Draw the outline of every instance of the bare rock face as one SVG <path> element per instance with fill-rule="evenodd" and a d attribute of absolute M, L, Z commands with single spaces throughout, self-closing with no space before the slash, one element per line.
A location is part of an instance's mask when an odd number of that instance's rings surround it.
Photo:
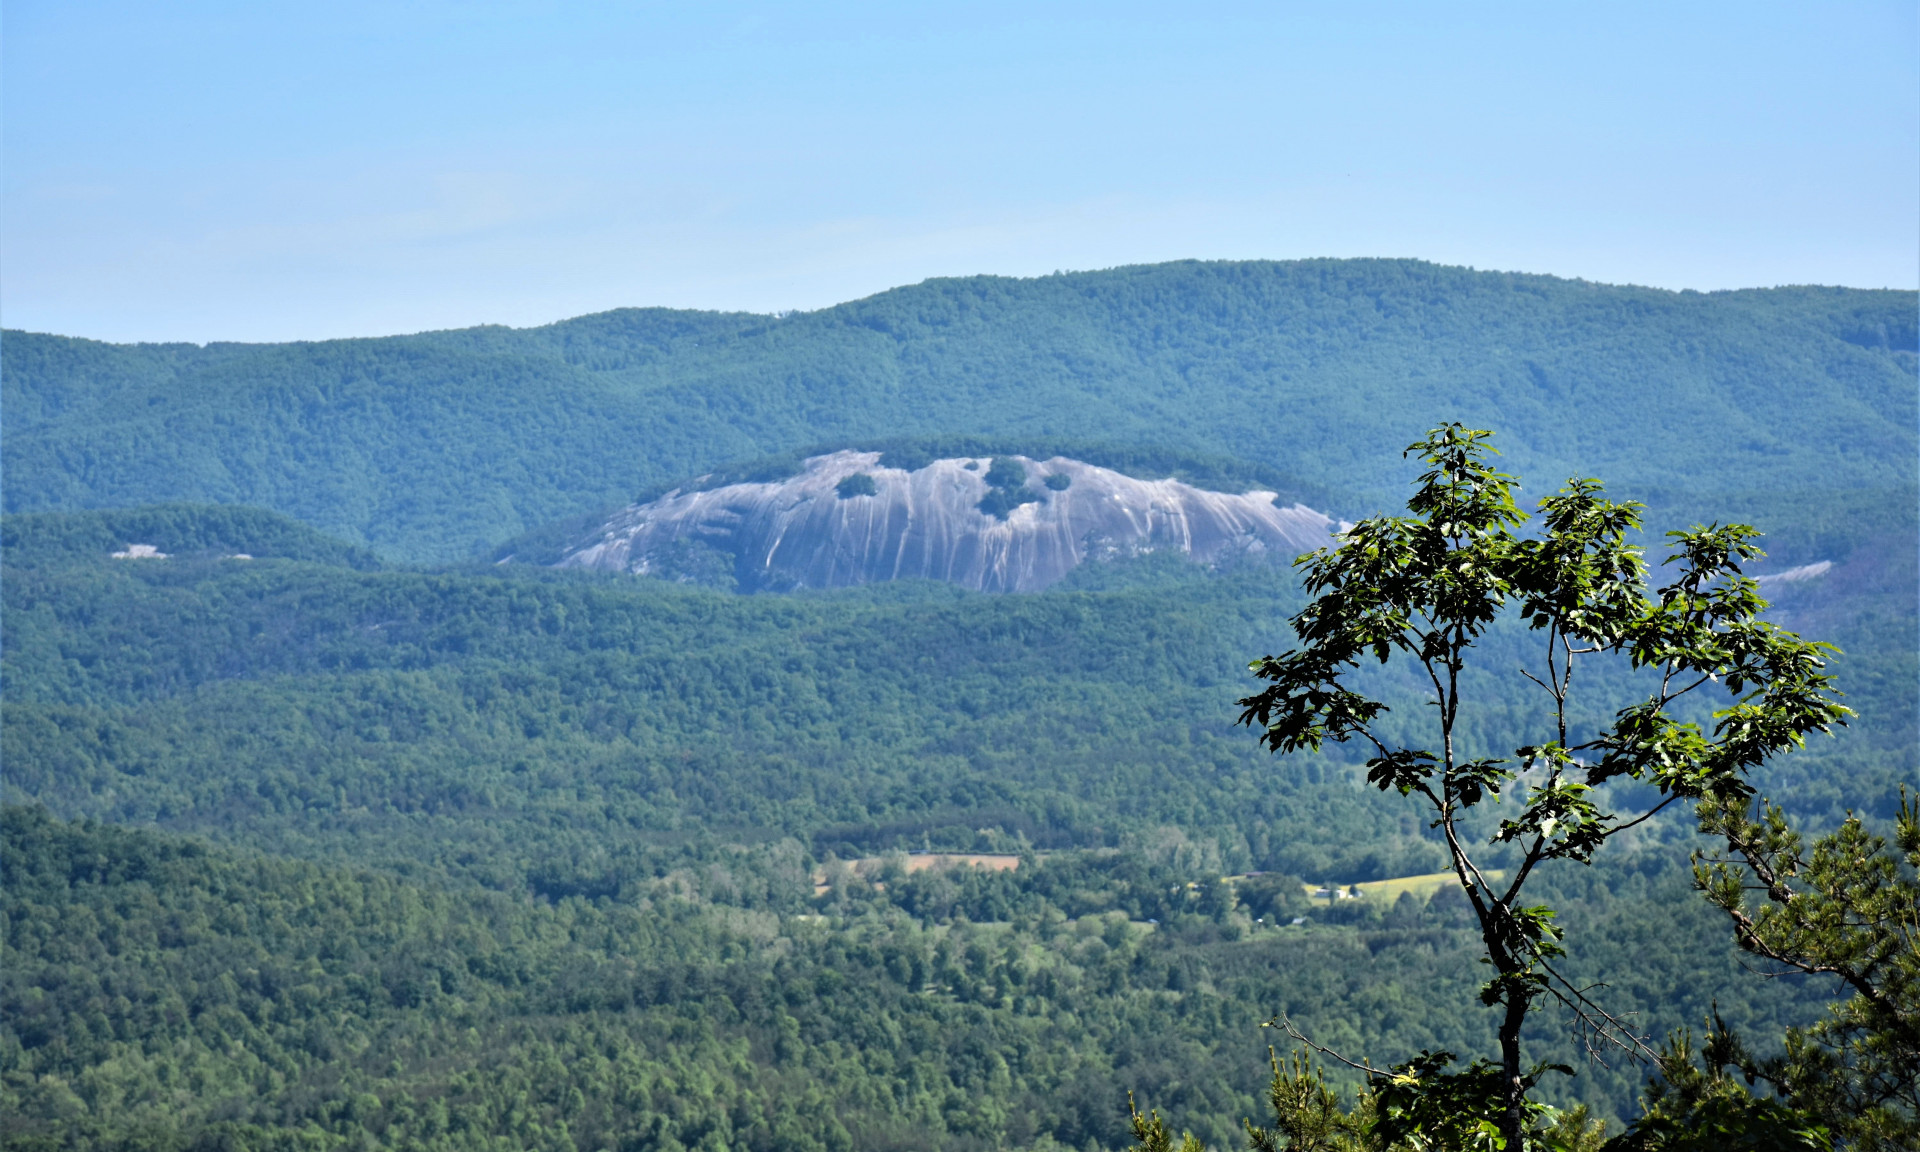
<path fill-rule="evenodd" d="M 670 575 L 685 573 L 699 561 L 725 565 L 743 588 L 827 588 L 914 577 L 942 580 L 985 591 L 1024 592 L 1043 590 L 1089 558 L 1175 549 L 1205 564 L 1264 554 L 1282 562 L 1327 543 L 1339 524 L 1304 505 L 1276 506 L 1273 492 L 1230 494 L 1201 490 L 1174 480 L 1142 480 L 1064 457 L 1040 461 L 1019 457 L 941 459 L 915 471 L 880 467 L 881 453 L 845 450 L 808 459 L 802 472 L 782 481 L 674 491 L 650 503 L 625 508 L 565 555 L 558 565 Z"/>

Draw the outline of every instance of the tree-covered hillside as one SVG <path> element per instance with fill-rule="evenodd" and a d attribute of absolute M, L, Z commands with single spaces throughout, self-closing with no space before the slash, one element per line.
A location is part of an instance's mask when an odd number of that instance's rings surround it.
<path fill-rule="evenodd" d="M 995 596 L 912 582 L 827 593 L 746 597 L 660 580 L 487 565 L 397 570 L 266 511 L 177 506 L 10 517 L 0 527 L 0 735 L 8 804 L 0 850 L 0 1141 L 17 1148 L 161 1148 L 942 1149 L 1119 1147 L 1127 1089 L 1226 1147 L 1259 1104 L 1268 1016 L 1283 1010 L 1325 1041 L 1391 1059 L 1430 1047 L 1481 1053 L 1478 942 L 1456 891 L 1394 903 L 1306 901 L 1299 880 L 1361 880 L 1432 870 L 1438 854 L 1402 807 L 1361 786 L 1351 757 L 1274 764 L 1231 722 L 1248 655 L 1284 646 L 1283 618 L 1302 601 L 1289 573 L 1258 565 L 1211 573 L 1164 554 L 1084 567 L 1043 595 Z M 1574 939 L 1569 972 L 1609 982 L 1608 1003 L 1655 1032 L 1698 1022 L 1711 1004 L 1753 1038 L 1812 1019 L 1836 990 L 1820 980 L 1759 981 L 1742 968 L 1724 924 L 1690 891 L 1685 824 L 1667 821 L 1605 867 L 1542 876 Z M 1893 586 L 1793 583 L 1781 600 L 1851 649 L 1837 669 L 1861 722 L 1764 777 L 1767 790 L 1816 823 L 1849 806 L 1880 814 L 1912 764 L 1913 611 L 1895 567 Z M 1041 849 L 1012 873 L 906 873 L 903 858 L 815 894 L 810 871 L 833 858 L 913 847 Z M 1550 1085 L 1551 1097 L 1629 1116 L 1643 1069 L 1620 1063 Z M 1530 690 L 1512 682 L 1463 738 L 1497 747 Z M 1541 1021 L 1541 1051 L 1578 1061 L 1564 1021 Z M 1861 534 L 1858 523 L 1788 542 L 1809 555 Z M 113 558 L 136 535 L 168 559 Z M 1381 691 L 1410 711 L 1418 686 L 1387 682 Z"/>
<path fill-rule="evenodd" d="M 1293 595 L 1289 581 L 1264 568 L 1214 580 L 1183 565 L 1086 573 L 1116 586 L 1003 599 L 920 582 L 792 597 L 741 597 L 662 581 L 508 568 L 373 572 L 297 559 L 118 560 L 46 546 L 48 521 L 94 521 L 123 512 L 9 519 L 5 533 L 4 738 L 10 791 L 70 814 L 215 832 L 281 851 L 318 851 L 449 868 L 493 885 L 615 890 L 654 848 L 705 831 L 732 838 L 794 837 L 821 850 L 972 846 L 980 833 L 1049 846 L 1106 846 L 1165 825 L 1211 840 L 1210 857 L 1240 867 L 1273 864 L 1352 879 L 1428 869 L 1428 855 L 1368 794 L 1301 781 L 1273 790 L 1262 757 L 1231 724 L 1242 650 L 1267 644 Z M 1271 821 L 1297 831 L 1269 844 Z"/>
<path fill-rule="evenodd" d="M 0 809 L 0 1143 L 15 1149 L 489 1149 L 795 1152 L 1118 1148 L 1125 1143 L 1125 1093 L 1171 1110 L 1222 1148 L 1235 1144 L 1241 1117 L 1258 1114 L 1269 1015 L 1283 1011 L 1332 1042 L 1372 1051 L 1474 1047 L 1479 971 L 1463 898 L 1283 908 L 1308 923 L 1275 925 L 1271 899 L 1249 909 L 1224 884 L 1169 857 L 1066 854 L 997 875 L 888 874 L 885 889 L 850 881 L 809 902 L 792 844 L 709 855 L 613 900 L 452 891 L 367 871 L 238 853 L 159 833 L 55 821 L 32 808 Z M 1691 895 L 1675 858 L 1647 855 L 1560 894 L 1585 943 L 1569 963 L 1613 979 L 1612 1003 L 1661 1024 L 1693 1022 L 1715 1001 L 1729 1021 L 1761 1034 L 1813 1017 L 1826 990 L 1819 981 L 1758 982 L 1740 969 L 1724 930 Z M 1638 1069 L 1589 1067 L 1551 1091 L 1614 1116 L 1629 1110 Z M 1567 1036 L 1542 1029 L 1549 1051 L 1574 1056 Z"/>
<path fill-rule="evenodd" d="M 1273 869 L 1344 882 L 1432 870 L 1434 848 L 1399 806 L 1358 785 L 1350 748 L 1280 772 L 1233 723 L 1248 656 L 1285 647 L 1284 619 L 1300 600 L 1289 573 L 1260 566 L 1213 574 L 1168 556 L 1088 567 L 1049 593 L 1002 597 L 913 582 L 780 597 L 742 596 L 646 578 L 507 568 L 363 571 L 336 558 L 232 560 L 215 553 L 142 561 L 71 550 L 63 541 L 100 535 L 100 520 L 192 521 L 195 509 L 9 519 L 4 530 L 3 740 L 9 797 L 46 803 L 62 814 L 214 833 L 273 850 L 439 870 L 495 887 L 610 894 L 691 839 L 795 838 L 817 853 L 1028 842 L 1043 847 L 1138 845 L 1176 828 L 1222 870 Z M 1887 805 L 1911 764 L 1912 613 L 1864 595 L 1826 605 L 1846 617 L 1826 634 L 1851 649 L 1839 668 L 1861 721 L 1781 767 L 1782 798 L 1808 814 Z M 1493 685 L 1496 706 L 1465 718 L 1464 738 L 1498 752 L 1533 697 L 1516 675 Z M 1382 685 L 1410 719 L 1420 708 L 1418 684 Z M 263 538 L 300 531 L 279 518 L 256 516 Z"/>
<path fill-rule="evenodd" d="M 724 464 L 803 448 L 954 434 L 1147 446 L 1258 462 L 1333 493 L 1347 515 L 1385 502 L 1404 476 L 1397 450 L 1443 418 L 1499 429 L 1514 469 L 1545 482 L 1579 471 L 1670 500 L 1721 492 L 1876 493 L 1908 506 L 1915 479 L 1915 294 L 1801 287 L 1698 295 L 1449 268 L 1406 260 L 1164 264 L 1023 280 L 989 277 L 932 281 L 816 312 L 779 317 L 628 309 L 526 330 L 486 328 L 383 339 L 277 345 L 121 346 L 10 331 L 1 346 L 8 512 L 173 502 L 247 503 L 275 509 L 399 559 L 459 558 L 549 521 L 629 499 L 639 490 Z"/>

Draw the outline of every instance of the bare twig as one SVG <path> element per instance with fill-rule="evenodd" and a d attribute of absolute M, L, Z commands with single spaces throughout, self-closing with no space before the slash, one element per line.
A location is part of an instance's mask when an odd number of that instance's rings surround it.
<path fill-rule="evenodd" d="M 1296 1028 L 1286 1014 L 1282 1013 L 1263 1023 L 1262 1027 L 1271 1028 L 1276 1026 L 1276 1022 L 1297 1042 L 1326 1057 L 1363 1073 L 1369 1078 L 1386 1075 L 1384 1070 L 1373 1068 L 1369 1063 L 1352 1061 L 1334 1050 L 1319 1044 L 1309 1039 Z"/>
<path fill-rule="evenodd" d="M 1616 825 L 1606 832 L 1609 837 L 1640 824 L 1653 817 L 1667 806 L 1680 798 L 1678 793 L 1670 793 L 1666 798 L 1642 815 L 1623 824 Z"/>
<path fill-rule="evenodd" d="M 1601 1054 L 1608 1046 L 1621 1049 L 1636 1061 L 1658 1059 L 1658 1054 L 1645 1041 L 1644 1037 L 1586 995 L 1592 989 L 1608 987 L 1604 983 L 1578 987 L 1542 958 L 1541 965 L 1564 990 L 1549 982 L 1546 990 L 1574 1015 L 1576 1032 L 1590 1062 L 1608 1066 Z"/>

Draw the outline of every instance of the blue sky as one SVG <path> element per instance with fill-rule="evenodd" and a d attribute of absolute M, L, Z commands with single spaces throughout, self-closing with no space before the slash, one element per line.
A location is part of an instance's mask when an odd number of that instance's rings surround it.
<path fill-rule="evenodd" d="M 1047 273 L 1171 259 L 1393 256 L 1681 289 L 1812 283 L 1915 288 L 1920 277 L 1920 6 L 1908 3 L 1416 4 L 620 4 L 515 2 L 251 3 L 8 0 L 4 10 L 0 317 L 7 326 L 116 340 L 262 340 L 381 334 L 492 322 L 525 325 L 631 304 L 766 311 L 817 307 L 936 275 Z"/>

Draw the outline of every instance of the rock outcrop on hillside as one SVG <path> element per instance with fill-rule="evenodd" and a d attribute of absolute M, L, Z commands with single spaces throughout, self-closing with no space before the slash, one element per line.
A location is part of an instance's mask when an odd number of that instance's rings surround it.
<path fill-rule="evenodd" d="M 915 577 L 947 581 L 977 590 L 1022 593 L 1046 588 L 1088 559 L 1174 549 L 1210 565 L 1258 555 L 1283 561 L 1327 543 L 1339 526 L 1326 515 L 1298 504 L 1279 506 L 1272 492 L 1223 493 L 1198 489 L 1176 480 L 1143 480 L 1060 456 L 1042 461 L 1019 457 L 942 459 L 912 471 L 881 466 L 881 453 L 845 450 L 808 459 L 800 473 L 776 482 L 731 484 L 702 490 L 699 481 L 647 503 L 626 507 L 565 553 L 558 566 L 604 569 L 694 579 L 724 575 L 742 588 L 828 588 Z"/>

